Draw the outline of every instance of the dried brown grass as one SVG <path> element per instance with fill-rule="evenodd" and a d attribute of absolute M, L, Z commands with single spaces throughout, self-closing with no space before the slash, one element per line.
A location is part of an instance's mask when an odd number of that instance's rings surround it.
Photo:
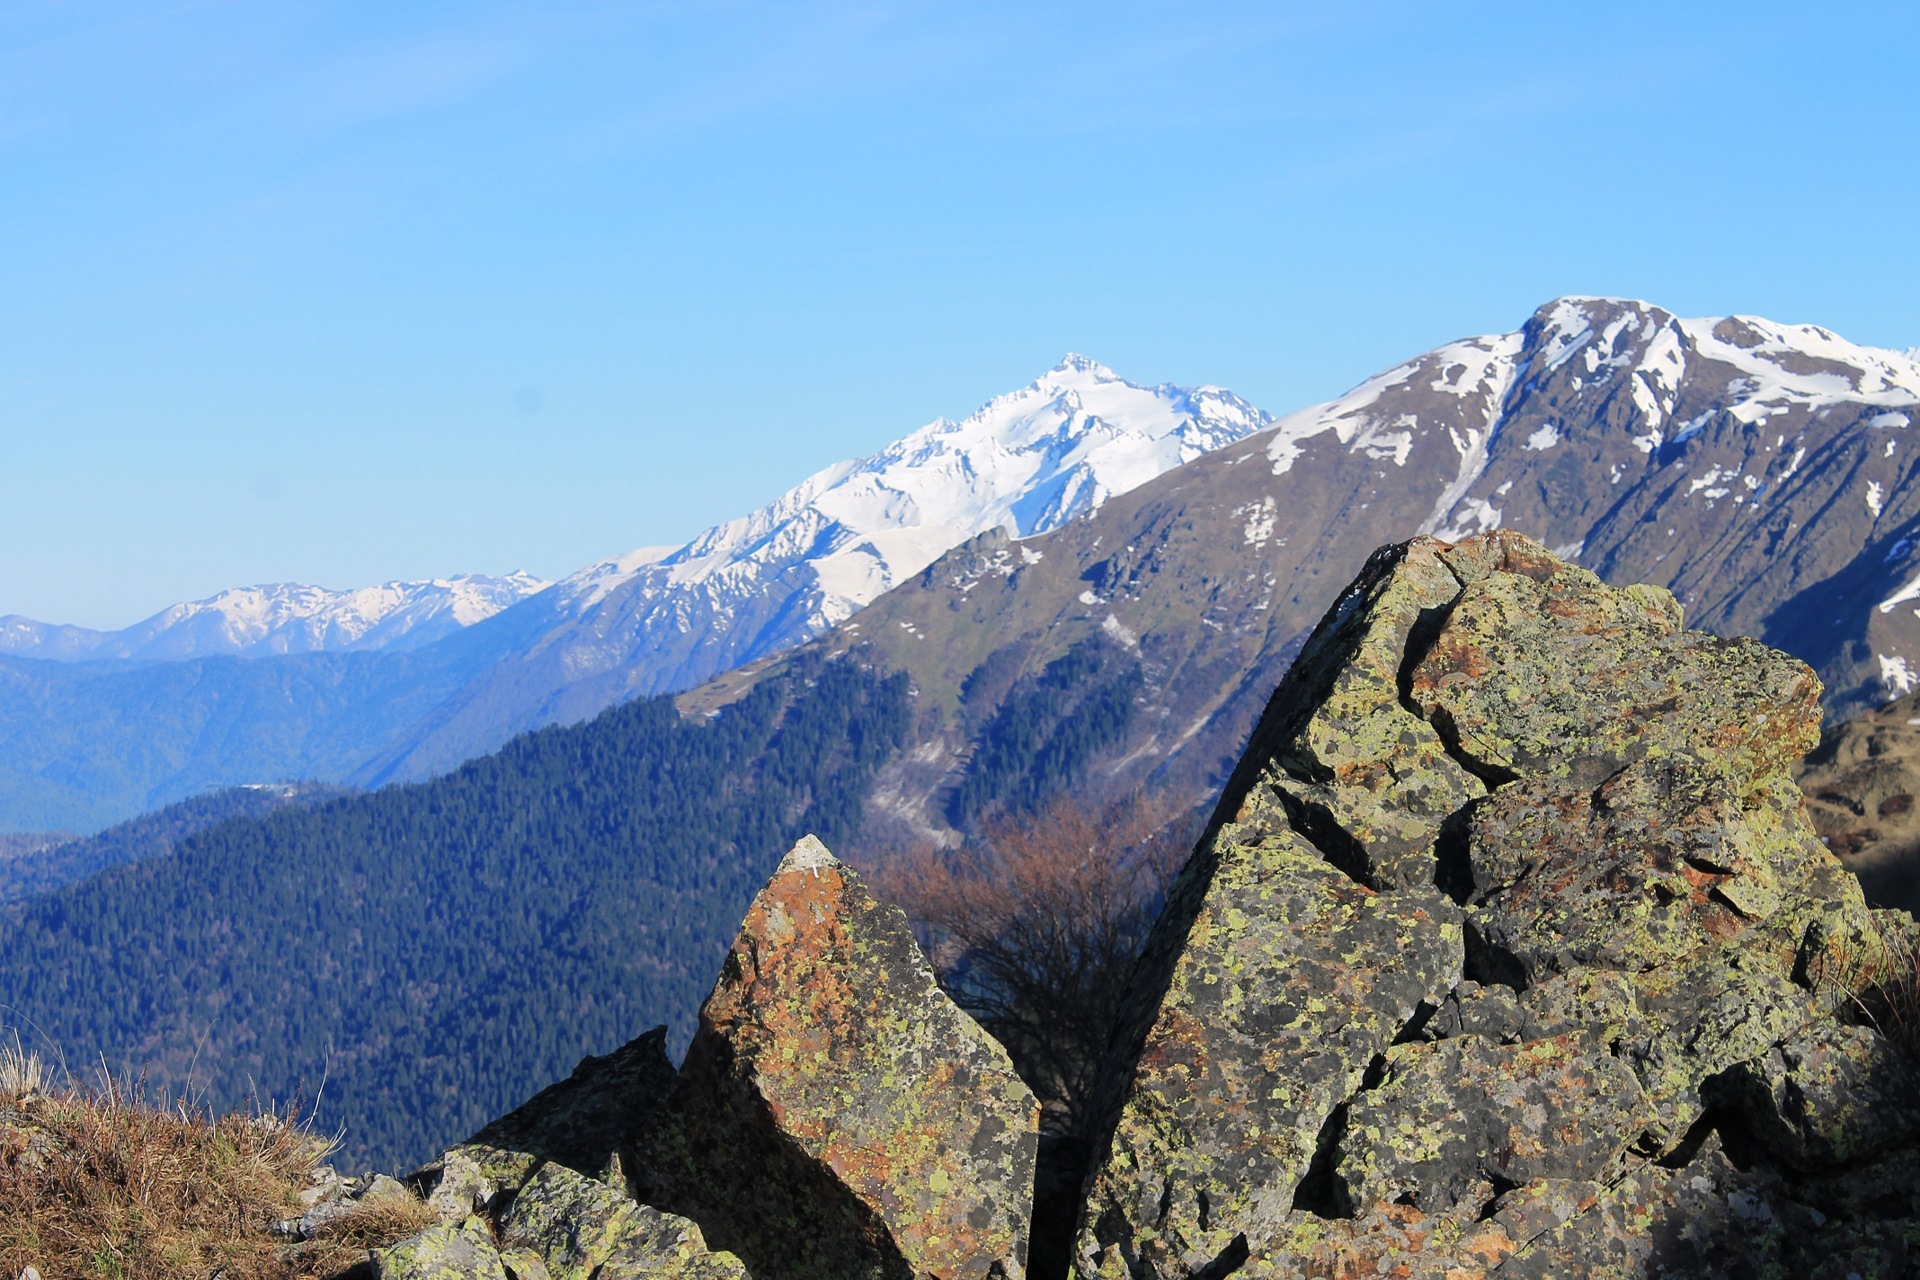
<path fill-rule="evenodd" d="M 1816 985 L 1839 992 L 1850 1002 L 1859 1016 L 1914 1059 L 1920 1062 L 1920 933 L 1905 930 L 1844 945 L 1829 944 L 1816 959 L 1811 973 Z"/>
<path fill-rule="evenodd" d="M 0 1064 L 0 1276 L 13 1277 L 31 1264 L 47 1280 L 204 1280 L 216 1276 L 281 1280 L 332 1275 L 365 1257 L 365 1249 L 418 1231 L 424 1206 L 372 1203 L 336 1225 L 329 1239 L 284 1258 L 285 1242 L 270 1233 L 271 1224 L 301 1213 L 299 1194 L 332 1146 L 289 1115 L 268 1112 L 214 1117 L 183 1099 L 164 1104 L 149 1100 L 142 1081 L 123 1082 L 103 1073 L 96 1084 L 48 1083 L 46 1067 L 19 1055 Z"/>

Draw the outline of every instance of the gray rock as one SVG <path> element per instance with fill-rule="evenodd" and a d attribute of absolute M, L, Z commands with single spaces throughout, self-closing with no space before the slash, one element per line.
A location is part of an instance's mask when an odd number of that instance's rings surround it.
<path fill-rule="evenodd" d="M 1434 1214 L 1464 1207 L 1476 1213 L 1493 1198 L 1493 1188 L 1549 1180 L 1596 1180 L 1606 1173 L 1644 1127 L 1644 1102 L 1638 1080 L 1626 1064 L 1608 1054 L 1592 1052 L 1577 1033 L 1508 1047 L 1478 1036 L 1430 1044 L 1415 1042 L 1396 1046 L 1386 1054 L 1383 1082 L 1353 1099 L 1335 1168 L 1351 1206 L 1398 1201 Z"/>
<path fill-rule="evenodd" d="M 371 1251 L 368 1260 L 376 1280 L 509 1280 L 484 1222 L 472 1217 L 459 1225 L 447 1224 L 432 1227 L 400 1243 Z"/>
<path fill-rule="evenodd" d="M 518 1191 L 500 1223 L 502 1244 L 534 1254 L 541 1262 L 551 1280 L 638 1280 L 642 1277 L 659 1277 L 663 1280 L 746 1280 L 746 1269 L 733 1254 L 710 1252 L 696 1223 L 638 1203 L 560 1164 L 546 1164 Z"/>
<path fill-rule="evenodd" d="M 1821 1170 L 1860 1161 L 1920 1136 L 1920 1065 L 1869 1027 L 1825 1025 L 1807 1028 L 1801 1034 L 1734 1068 L 1724 1094 L 1742 1109 L 1757 1138 L 1798 1169 Z"/>

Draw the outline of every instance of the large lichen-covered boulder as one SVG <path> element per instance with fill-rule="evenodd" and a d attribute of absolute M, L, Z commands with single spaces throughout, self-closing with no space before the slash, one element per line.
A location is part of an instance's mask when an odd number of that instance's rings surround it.
<path fill-rule="evenodd" d="M 641 1197 L 700 1222 L 710 1242 L 738 1253 L 757 1280 L 870 1276 L 978 1277 L 1023 1275 L 1038 1141 L 1038 1106 L 1002 1049 L 941 991 L 900 910 L 875 900 L 856 875 L 810 836 L 791 850 L 752 905 L 706 1005 L 673 1101 L 671 1122 L 630 1174 Z"/>
<path fill-rule="evenodd" d="M 1920 1163 L 1902 1090 L 1912 1064 L 1863 1026 L 1848 975 L 1889 945 L 1853 880 L 1813 834 L 1789 771 L 1818 737 L 1819 685 L 1805 665 L 1754 642 L 1687 631 L 1674 597 L 1655 587 L 1614 588 L 1520 536 L 1501 532 L 1455 544 L 1425 539 L 1380 551 L 1320 625 L 1269 705 L 1209 832 L 1176 888 L 1139 969 L 1105 1093 L 1111 1132 L 1092 1172 L 1075 1266 L 1086 1276 L 1669 1276 L 1826 1274 L 1899 1274 L 1920 1252 L 1920 1222 L 1901 1195 L 1848 1191 L 1890 1185 Z M 1372 919 L 1402 921 L 1395 947 L 1342 929 L 1334 906 L 1363 897 Z"/>

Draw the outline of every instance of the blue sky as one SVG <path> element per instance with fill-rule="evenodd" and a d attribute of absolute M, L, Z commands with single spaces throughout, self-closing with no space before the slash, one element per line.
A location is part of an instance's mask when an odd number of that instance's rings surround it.
<path fill-rule="evenodd" d="M 1329 396 L 1396 360 L 1460 335 L 1514 329 L 1536 305 L 1564 292 L 1641 296 L 1685 314 L 1754 312 L 1893 347 L 1920 344 L 1914 225 L 1920 110 L 1911 72 L 1920 8 L 1909 4 L 878 4 L 98 3 L 10 0 L 0 8 L 0 612 L 112 627 L 229 585 L 289 579 L 343 586 L 471 570 L 561 573 L 640 544 L 673 542 L 757 505 L 829 461 L 870 451 L 936 415 L 961 416 L 1077 349 L 1138 381 L 1224 384 L 1276 413 Z"/>

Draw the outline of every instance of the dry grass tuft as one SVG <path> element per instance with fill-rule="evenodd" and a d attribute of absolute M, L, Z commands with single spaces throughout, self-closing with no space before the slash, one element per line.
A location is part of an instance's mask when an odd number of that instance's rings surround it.
<path fill-rule="evenodd" d="M 374 1201 L 346 1217 L 328 1242 L 288 1253 L 270 1226 L 301 1213 L 300 1194 L 331 1147 L 289 1116 L 274 1113 L 213 1117 L 181 1100 L 162 1106 L 147 1099 L 143 1084 L 103 1077 L 97 1085 L 52 1084 L 39 1061 L 19 1052 L 17 1041 L 12 1052 L 0 1047 L 0 1277 L 13 1277 L 31 1265 L 47 1280 L 202 1280 L 214 1276 L 284 1280 L 332 1275 L 365 1257 L 365 1248 L 403 1238 L 425 1226 L 424 1206 L 408 1197 L 389 1197 L 406 1205 Z"/>
<path fill-rule="evenodd" d="M 1842 991 L 1865 1021 L 1915 1059 L 1920 1061 L 1920 933 L 1906 930 L 1852 945 L 1829 946 L 1811 967 L 1815 984 Z"/>
<path fill-rule="evenodd" d="M 322 1225 L 310 1240 L 298 1248 L 298 1265 L 281 1274 L 322 1277 L 337 1275 L 364 1260 L 368 1250 L 398 1242 L 438 1223 L 438 1217 L 425 1203 L 410 1194 L 391 1194 L 369 1198 L 354 1206 L 351 1211 Z"/>
<path fill-rule="evenodd" d="M 16 1030 L 11 1044 L 0 1044 L 0 1099 L 15 1101 L 39 1093 L 46 1084 L 47 1073 L 45 1065 L 39 1055 L 24 1048 Z"/>
<path fill-rule="evenodd" d="M 1916 1060 L 1920 1060 L 1920 946 L 1910 941 L 1891 942 L 1872 981 L 1855 996 L 1877 1029 Z"/>

